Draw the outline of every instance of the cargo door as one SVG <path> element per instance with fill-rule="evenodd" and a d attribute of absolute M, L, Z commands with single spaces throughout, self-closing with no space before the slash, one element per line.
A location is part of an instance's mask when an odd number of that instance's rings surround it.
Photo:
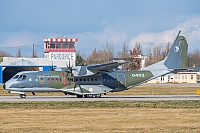
<path fill-rule="evenodd" d="M 118 88 L 122 88 L 126 87 L 126 81 L 125 74 L 123 73 L 118 73 L 117 76 L 118 84 Z"/>

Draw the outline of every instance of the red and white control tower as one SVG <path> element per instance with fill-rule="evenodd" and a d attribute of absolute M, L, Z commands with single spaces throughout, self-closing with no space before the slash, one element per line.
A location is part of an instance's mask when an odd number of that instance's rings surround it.
<path fill-rule="evenodd" d="M 61 61 L 67 63 L 70 61 L 73 65 L 75 65 L 76 59 L 76 44 L 78 41 L 78 39 L 61 38 L 46 38 L 48 39 L 43 39 L 44 45 L 44 56 L 45 58 L 49 58 L 49 60 L 54 61 Z"/>

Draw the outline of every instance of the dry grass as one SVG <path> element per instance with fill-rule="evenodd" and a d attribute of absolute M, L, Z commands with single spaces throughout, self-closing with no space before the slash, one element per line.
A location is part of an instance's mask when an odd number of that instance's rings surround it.
<path fill-rule="evenodd" d="M 143 84 L 145 85 L 138 86 L 128 90 L 120 92 L 115 92 L 110 94 L 115 95 L 194 95 L 196 94 L 196 90 L 200 89 L 200 85 L 197 84 L 193 85 L 188 84 L 182 85 L 183 84 L 178 85 L 170 84 Z"/>
<path fill-rule="evenodd" d="M 12 110 L 2 109 L 0 113 L 0 132 L 18 132 L 16 133 L 25 132 L 35 133 L 42 132 L 54 132 L 58 133 L 65 132 L 108 132 L 106 133 L 115 132 L 200 132 L 200 114 L 200 109 L 143 109 L 125 108 L 103 109 L 40 109 L 28 109 L 24 110 L 19 108 L 18 109 Z"/>
<path fill-rule="evenodd" d="M 115 132 L 200 132 L 200 101 L 156 101 L 152 102 L 148 101 L 144 102 L 134 102 L 122 101 L 120 102 L 114 101 L 112 102 L 5 102 L 1 103 L 0 110 L 0 132 L 18 132 L 16 133 L 25 132 L 35 133 L 42 132 L 54 132 L 58 133 L 65 132 L 87 132 L 91 133 L 96 132 L 108 132 L 106 133 Z"/>

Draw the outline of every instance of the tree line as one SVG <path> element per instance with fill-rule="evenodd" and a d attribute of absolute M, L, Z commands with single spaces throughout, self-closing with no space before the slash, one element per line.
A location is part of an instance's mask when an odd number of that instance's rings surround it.
<path fill-rule="evenodd" d="M 86 66 L 87 65 L 96 64 L 100 64 L 108 62 L 115 60 L 116 61 L 123 60 L 127 63 L 123 66 L 123 69 L 128 70 L 137 70 L 141 68 L 142 59 L 146 60 L 145 61 L 144 67 L 148 66 L 164 59 L 167 55 L 169 51 L 171 46 L 170 42 L 169 41 L 166 45 L 162 45 L 160 44 L 156 45 L 152 48 L 149 48 L 146 55 L 142 55 L 142 51 L 143 51 L 141 46 L 140 43 L 136 43 L 134 48 L 133 49 L 129 49 L 127 44 L 125 42 L 122 46 L 121 51 L 118 51 L 115 57 L 114 53 L 114 49 L 113 45 L 108 43 L 104 46 L 103 50 L 98 50 L 95 48 L 89 56 L 84 61 Z M 187 59 L 187 67 L 200 67 L 200 53 L 199 49 L 194 49 L 194 51 L 190 52 L 188 52 Z"/>
<path fill-rule="evenodd" d="M 115 56 L 113 44 L 109 43 L 107 43 L 104 45 L 102 50 L 97 50 L 95 47 L 94 49 L 88 57 L 85 56 L 85 54 L 81 54 L 77 51 L 76 61 L 76 65 L 85 65 L 100 64 L 110 62 L 114 60 L 115 61 L 124 61 L 127 63 L 123 65 L 123 69 L 128 70 L 137 70 L 141 68 L 142 60 L 143 59 L 145 59 L 145 63 L 144 65 L 145 67 L 155 63 L 164 59 L 167 55 L 170 49 L 171 44 L 169 42 L 164 46 L 159 44 L 154 46 L 153 48 L 149 48 L 146 55 L 142 55 L 142 48 L 140 44 L 141 43 L 136 43 L 133 49 L 129 49 L 128 45 L 126 43 L 122 44 L 121 51 L 117 52 L 116 56 Z M 200 67 L 200 53 L 199 49 L 194 49 L 194 51 L 188 53 L 187 58 L 187 66 L 190 67 Z M 14 57 L 8 51 L 4 51 L 0 50 L 0 57 Z M 23 56 L 19 47 L 15 57 L 23 57 Z M 33 56 L 37 58 L 37 55 L 35 50 L 35 53 L 30 55 L 33 59 Z"/>

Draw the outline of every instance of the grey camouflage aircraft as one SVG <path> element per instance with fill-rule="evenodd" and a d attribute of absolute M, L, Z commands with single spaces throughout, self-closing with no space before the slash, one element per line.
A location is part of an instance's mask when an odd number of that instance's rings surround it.
<path fill-rule="evenodd" d="M 175 73 L 179 71 L 182 71 L 186 69 L 186 65 L 187 53 L 188 46 L 186 38 L 184 36 L 180 35 L 181 31 L 180 31 L 173 44 L 166 58 L 159 62 L 137 71 L 121 71 L 118 67 L 122 63 L 113 62 L 104 64 L 88 66 L 81 66 L 69 67 L 64 71 L 27 71 L 19 72 L 3 85 L 4 89 L 8 90 L 10 93 L 14 93 L 19 94 L 21 98 L 26 98 L 25 92 L 32 92 L 33 95 L 35 95 L 35 92 L 62 92 L 65 94 L 75 95 L 79 98 L 86 97 L 84 98 L 91 97 L 101 97 L 101 95 L 110 92 L 114 92 L 123 91 L 134 87 L 144 83 L 158 77 L 171 73 Z"/>

